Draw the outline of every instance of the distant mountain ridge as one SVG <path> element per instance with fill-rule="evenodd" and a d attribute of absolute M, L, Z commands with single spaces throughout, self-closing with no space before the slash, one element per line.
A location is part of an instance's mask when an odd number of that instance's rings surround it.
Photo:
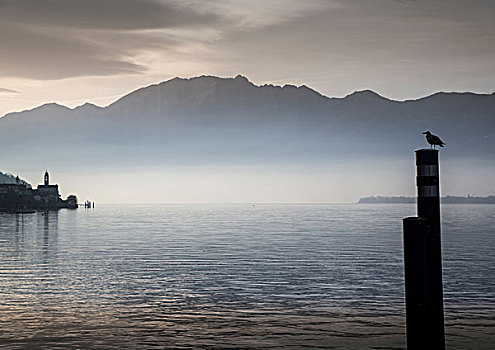
<path fill-rule="evenodd" d="M 145 100 L 150 98 L 158 91 L 162 91 L 166 89 L 172 89 L 172 96 L 167 96 L 167 99 L 173 98 L 177 98 L 180 92 L 186 93 L 191 98 L 181 103 L 188 102 L 188 108 L 193 105 L 189 102 L 200 101 L 204 102 L 213 93 L 212 88 L 223 85 L 228 88 L 221 91 L 223 97 L 231 99 L 240 96 L 235 93 L 244 91 L 227 90 L 233 86 L 244 85 L 244 88 L 253 89 L 261 89 L 266 98 L 271 98 L 275 95 L 274 91 L 280 92 L 284 90 L 296 93 L 289 97 L 295 98 L 298 93 L 297 99 L 301 99 L 301 92 L 316 97 L 336 102 L 340 102 L 346 100 L 380 100 L 405 104 L 421 101 L 437 99 L 441 102 L 452 102 L 444 99 L 454 96 L 463 99 L 473 97 L 486 97 L 495 96 L 495 92 L 488 94 L 484 94 L 468 92 L 437 92 L 427 96 L 415 99 L 411 99 L 402 101 L 390 99 L 368 89 L 355 91 L 344 97 L 328 97 L 304 85 L 298 86 L 287 84 L 283 86 L 279 86 L 271 84 L 265 84 L 258 86 L 250 82 L 246 77 L 239 75 L 234 78 L 223 78 L 212 76 L 204 75 L 199 77 L 187 78 L 181 78 L 177 77 L 170 80 L 140 88 L 127 94 L 105 107 L 100 106 L 87 102 L 82 105 L 72 108 L 67 107 L 54 102 L 47 103 L 31 109 L 18 112 L 11 112 L 6 114 L 1 118 L 8 117 L 31 112 L 47 110 L 54 112 L 85 109 L 92 109 L 99 110 L 113 108 L 117 106 L 133 104 L 139 99 Z M 272 89 L 271 94 L 266 95 L 268 90 L 264 89 Z M 221 100 L 208 102 L 222 102 Z M 240 84 L 232 84 L 232 82 L 238 83 Z"/>
<path fill-rule="evenodd" d="M 193 162 L 208 162 L 213 158 L 225 161 L 294 159 L 314 160 L 331 158 L 337 155 L 357 158 L 368 157 L 398 157 L 416 148 L 427 146 L 420 132 L 427 130 L 438 133 L 448 145 L 443 152 L 461 157 L 480 157 L 490 160 L 495 159 L 495 94 L 437 93 L 421 99 L 405 101 L 393 101 L 368 90 L 358 91 L 342 98 L 329 98 L 306 86 L 278 86 L 270 84 L 257 86 L 239 74 L 234 79 L 205 76 L 185 79 L 176 78 L 131 92 L 106 107 L 100 107 L 88 103 L 72 109 L 52 102 L 27 111 L 10 113 L 0 119 L 0 154 L 4 159 L 22 157 L 37 160 L 36 155 L 28 153 L 42 149 L 48 159 L 61 159 L 70 153 L 72 161 L 85 162 L 91 160 L 106 163 L 108 159 L 132 159 L 143 163 L 168 161 Z"/>
<path fill-rule="evenodd" d="M 326 99 L 336 101 L 350 100 L 354 99 L 369 100 L 373 99 L 401 103 L 401 104 L 433 99 L 442 99 L 446 96 L 460 96 L 471 97 L 482 96 L 484 97 L 495 96 L 495 92 L 487 94 L 468 92 L 437 92 L 420 98 L 401 101 L 388 98 L 368 89 L 362 90 L 357 90 L 344 97 L 328 97 L 305 85 L 298 86 L 290 84 L 279 86 L 271 84 L 265 84 L 258 86 L 249 81 L 245 76 L 239 75 L 234 78 L 222 78 L 214 76 L 203 75 L 198 77 L 188 78 L 181 78 L 177 77 L 157 84 L 153 84 L 133 91 L 127 94 L 105 107 L 100 106 L 87 102 L 82 105 L 71 108 L 54 102 L 46 103 L 28 110 L 7 113 L 2 117 L 7 117 L 30 112 L 38 111 L 46 108 L 50 108 L 64 110 L 95 109 L 105 109 L 119 104 L 123 101 L 130 102 L 134 101 L 127 101 L 131 96 L 139 98 L 145 97 L 152 90 L 156 89 L 161 90 L 165 87 L 174 87 L 178 90 L 186 87 L 189 83 L 193 84 L 197 81 L 201 81 L 202 84 L 195 85 L 196 91 L 186 91 L 189 93 L 196 92 L 196 96 L 200 92 L 197 88 L 203 88 L 207 86 L 206 81 L 215 82 L 221 84 L 229 81 L 242 82 L 251 88 L 266 88 L 280 90 L 286 89 L 300 92 L 305 91 L 310 94 Z"/>

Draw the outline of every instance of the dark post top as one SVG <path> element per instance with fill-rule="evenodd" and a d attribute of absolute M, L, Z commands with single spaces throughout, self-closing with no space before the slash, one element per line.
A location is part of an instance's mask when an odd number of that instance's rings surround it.
<path fill-rule="evenodd" d="M 416 153 L 416 165 L 427 165 L 438 164 L 438 153 L 439 151 L 435 149 L 420 149 L 415 151 Z"/>

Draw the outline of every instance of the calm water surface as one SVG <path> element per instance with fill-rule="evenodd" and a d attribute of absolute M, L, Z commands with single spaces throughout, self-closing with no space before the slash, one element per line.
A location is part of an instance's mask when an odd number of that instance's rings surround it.
<path fill-rule="evenodd" d="M 401 218 L 415 215 L 415 205 L 240 205 L 101 205 L 96 208 L 21 215 L 0 213 L 0 348 L 5 349 L 236 349 L 333 349 L 405 349 L 405 334 Z M 495 343 L 495 205 L 443 205 L 443 223 L 444 285 L 447 344 L 448 349 L 492 349 Z"/>

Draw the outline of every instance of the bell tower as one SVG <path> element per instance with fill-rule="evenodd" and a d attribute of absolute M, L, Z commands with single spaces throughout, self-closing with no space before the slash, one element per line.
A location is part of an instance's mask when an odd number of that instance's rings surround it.
<path fill-rule="evenodd" d="M 47 170 L 46 171 L 44 175 L 44 185 L 47 186 L 49 185 L 49 174 Z"/>

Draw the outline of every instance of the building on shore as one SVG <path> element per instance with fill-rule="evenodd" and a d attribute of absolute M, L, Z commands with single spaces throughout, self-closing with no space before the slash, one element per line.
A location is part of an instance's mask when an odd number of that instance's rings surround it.
<path fill-rule="evenodd" d="M 49 184 L 49 174 L 47 170 L 44 175 L 44 184 L 40 185 L 35 189 L 33 189 L 20 181 L 19 177 L 16 177 L 16 183 L 0 184 L 0 211 L 38 210 L 56 210 L 62 208 L 74 209 L 78 207 L 77 198 L 75 195 L 68 196 L 66 200 L 61 199 L 57 184 Z"/>
<path fill-rule="evenodd" d="M 61 197 L 58 190 L 58 185 L 54 184 L 50 185 L 49 182 L 49 174 L 47 170 L 44 175 L 44 185 L 38 185 L 37 189 L 33 190 L 32 189 L 33 199 L 38 202 L 42 207 L 57 207 L 60 200 L 61 202 Z"/>

